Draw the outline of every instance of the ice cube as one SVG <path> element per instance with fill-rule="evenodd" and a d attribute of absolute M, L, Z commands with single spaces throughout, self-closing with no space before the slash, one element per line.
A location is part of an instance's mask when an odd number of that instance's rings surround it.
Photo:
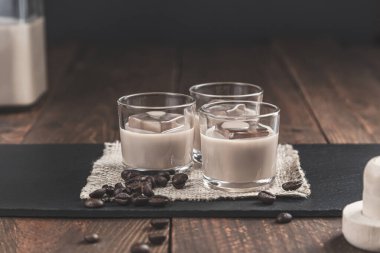
<path fill-rule="evenodd" d="M 184 116 L 180 114 L 167 113 L 160 111 L 150 111 L 150 112 L 133 115 L 129 116 L 128 122 L 128 126 L 131 128 L 143 130 L 158 133 L 166 132 L 170 130 L 177 129 L 184 125 Z"/>
<path fill-rule="evenodd" d="M 216 131 L 220 134 L 229 139 L 236 139 L 251 138 L 262 137 L 266 136 L 270 133 L 268 129 L 263 127 L 253 127 L 249 123 L 242 121 L 227 121 L 217 126 Z"/>

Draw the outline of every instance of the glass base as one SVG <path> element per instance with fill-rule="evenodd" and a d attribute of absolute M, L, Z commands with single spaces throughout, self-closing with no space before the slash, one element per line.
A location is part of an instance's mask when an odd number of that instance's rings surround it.
<path fill-rule="evenodd" d="M 200 150 L 193 149 L 192 156 L 193 161 L 200 164 L 202 163 L 202 155 Z"/>
<path fill-rule="evenodd" d="M 218 180 L 210 178 L 206 176 L 203 176 L 203 182 L 206 187 L 211 189 L 227 191 L 228 192 L 240 192 L 238 193 L 249 192 L 260 191 L 268 189 L 270 185 L 274 179 L 274 177 L 266 179 L 263 179 L 251 182 L 241 183 L 232 183 Z"/>
<path fill-rule="evenodd" d="M 146 172 L 147 174 L 151 173 L 153 174 L 158 172 L 167 171 L 173 171 L 173 170 L 177 173 L 187 173 L 191 170 L 193 166 L 193 162 L 191 162 L 187 164 L 186 165 L 169 168 L 159 169 L 149 169 L 137 167 L 132 167 L 128 165 L 123 162 L 125 169 L 134 170 L 142 172 Z"/>

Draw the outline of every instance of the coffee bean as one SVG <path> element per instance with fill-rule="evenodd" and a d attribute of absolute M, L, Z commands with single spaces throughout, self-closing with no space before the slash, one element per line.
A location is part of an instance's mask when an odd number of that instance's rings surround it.
<path fill-rule="evenodd" d="M 91 199 L 86 199 L 84 202 L 85 207 L 90 208 L 99 208 L 104 206 L 104 202 L 100 199 L 99 199 L 89 198 Z"/>
<path fill-rule="evenodd" d="M 168 181 L 170 180 L 170 176 L 169 172 L 159 172 L 158 175 L 161 176 L 165 177 Z"/>
<path fill-rule="evenodd" d="M 167 205 L 170 201 L 168 197 L 160 195 L 156 195 L 154 196 L 149 199 L 149 203 L 151 206 L 158 207 L 163 207 Z"/>
<path fill-rule="evenodd" d="M 127 199 L 118 199 L 116 197 L 114 201 L 119 205 L 124 206 L 128 205 L 131 201 L 131 198 Z"/>
<path fill-rule="evenodd" d="M 159 233 L 150 233 L 149 235 L 148 233 L 148 238 L 151 244 L 152 243 L 154 245 L 161 245 L 166 239 L 166 235 Z"/>
<path fill-rule="evenodd" d="M 145 196 L 150 197 L 154 195 L 154 191 L 153 193 L 151 185 L 150 183 L 144 183 L 142 187 L 142 192 Z"/>
<path fill-rule="evenodd" d="M 105 197 L 101 198 L 102 201 L 106 203 L 112 202 L 114 199 L 113 197 L 107 196 L 103 196 Z"/>
<path fill-rule="evenodd" d="M 85 242 L 90 243 L 98 243 L 96 242 L 100 241 L 100 237 L 96 234 L 95 233 L 93 234 L 85 235 L 84 238 Z"/>
<path fill-rule="evenodd" d="M 302 185 L 302 181 L 300 180 L 296 181 L 290 181 L 283 184 L 282 183 L 282 188 L 286 191 L 292 191 L 297 189 L 301 187 Z"/>
<path fill-rule="evenodd" d="M 176 171 L 173 169 L 171 169 L 167 171 L 170 175 L 174 175 Z"/>
<path fill-rule="evenodd" d="M 116 183 L 114 187 L 116 189 L 120 188 L 124 188 L 124 185 L 123 184 L 119 182 L 120 183 Z"/>
<path fill-rule="evenodd" d="M 169 223 L 169 219 L 164 218 L 161 218 L 157 219 L 152 219 L 150 222 L 151 226 L 156 229 L 162 229 L 166 227 Z"/>
<path fill-rule="evenodd" d="M 132 195 L 132 191 L 129 187 L 125 187 L 127 188 L 124 188 L 122 192 L 124 192 L 130 195 L 131 193 Z"/>
<path fill-rule="evenodd" d="M 134 205 L 137 206 L 144 206 L 148 205 L 149 201 L 149 198 L 145 196 L 139 196 L 133 199 L 133 201 Z"/>
<path fill-rule="evenodd" d="M 106 184 L 101 187 L 105 189 L 108 187 L 110 187 Z"/>
<path fill-rule="evenodd" d="M 187 174 L 182 173 L 178 173 L 173 176 L 172 181 L 173 186 L 177 189 L 181 189 L 183 188 L 185 184 L 188 179 L 188 178 Z"/>
<path fill-rule="evenodd" d="M 156 187 L 156 183 L 155 182 L 154 177 L 150 176 L 148 176 L 145 181 L 145 182 L 150 184 L 152 189 L 154 189 Z"/>
<path fill-rule="evenodd" d="M 128 184 L 128 188 L 130 188 L 132 192 L 137 192 L 141 193 L 141 189 L 142 187 L 141 182 L 136 181 L 130 184 Z"/>
<path fill-rule="evenodd" d="M 155 182 L 158 188 L 159 187 L 166 187 L 168 182 L 168 181 L 164 176 L 156 175 L 154 178 Z"/>
<path fill-rule="evenodd" d="M 273 194 L 269 192 L 265 191 L 260 191 L 258 195 L 258 198 L 262 203 L 270 205 L 271 204 L 273 204 L 276 199 L 276 196 Z"/>
<path fill-rule="evenodd" d="M 278 214 L 278 215 L 276 219 L 276 222 L 281 224 L 288 223 L 292 220 L 293 217 L 292 216 L 290 213 L 282 213 Z"/>
<path fill-rule="evenodd" d="M 106 190 L 106 194 L 109 196 L 113 196 L 114 194 L 115 188 L 111 186 L 106 186 L 108 187 L 104 188 Z"/>
<path fill-rule="evenodd" d="M 137 243 L 139 244 L 134 244 L 131 248 L 131 253 L 149 253 L 151 252 L 150 249 L 149 245 L 148 245 L 144 243 Z"/>
<path fill-rule="evenodd" d="M 103 189 L 98 189 L 90 193 L 89 196 L 91 198 L 101 198 L 105 195 L 106 191 L 106 189 L 102 188 Z"/>
<path fill-rule="evenodd" d="M 124 170 L 123 172 L 122 170 L 121 177 L 122 179 L 127 180 L 129 179 L 137 176 L 140 175 L 140 172 L 132 170 Z"/>
<path fill-rule="evenodd" d="M 140 192 L 134 192 L 136 193 L 132 193 L 131 196 L 133 199 L 134 199 L 142 195 Z"/>
<path fill-rule="evenodd" d="M 119 194 L 120 193 L 124 192 L 126 189 L 127 188 L 118 188 L 114 190 L 114 194 L 115 196 Z"/>
<path fill-rule="evenodd" d="M 115 199 L 130 199 L 130 197 L 127 193 L 121 192 L 122 193 L 117 193 L 119 194 L 115 195 Z"/>

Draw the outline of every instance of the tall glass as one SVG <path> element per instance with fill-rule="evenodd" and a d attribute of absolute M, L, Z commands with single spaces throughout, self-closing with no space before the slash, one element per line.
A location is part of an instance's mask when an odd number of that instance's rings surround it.
<path fill-rule="evenodd" d="M 225 101 L 207 104 L 201 107 L 199 114 L 199 119 L 201 135 L 202 155 L 203 160 L 202 167 L 205 185 L 209 187 L 234 192 L 244 192 L 253 191 L 258 187 L 271 183 L 276 174 L 276 161 L 279 131 L 280 115 L 280 109 L 276 106 L 268 103 L 247 101 Z"/>
<path fill-rule="evenodd" d="M 130 95 L 121 97 L 118 101 L 118 106 L 120 133 L 123 161 L 125 165 L 131 169 L 146 171 L 159 170 L 173 170 L 181 171 L 189 169 L 192 165 L 192 153 L 194 133 L 194 122 L 195 100 L 191 97 L 186 95 L 174 93 L 152 92 L 154 93 L 143 93 Z"/>
<path fill-rule="evenodd" d="M 196 107 L 194 132 L 194 139 L 193 160 L 199 163 L 203 162 L 202 161 L 201 146 L 201 139 L 199 129 L 199 109 L 204 105 L 208 103 L 225 100 L 245 100 L 252 101 L 261 102 L 263 98 L 263 90 L 260 86 L 252 84 L 247 83 L 235 82 L 213 82 L 211 83 L 207 83 L 195 85 L 189 88 L 191 96 L 195 99 L 196 103 Z"/>

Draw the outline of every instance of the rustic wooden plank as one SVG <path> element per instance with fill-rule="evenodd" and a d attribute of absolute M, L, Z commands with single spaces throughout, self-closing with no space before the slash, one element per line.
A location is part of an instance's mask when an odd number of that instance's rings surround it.
<path fill-rule="evenodd" d="M 380 123 L 379 112 L 380 100 L 378 99 L 380 95 L 379 77 L 368 64 L 358 59 L 355 55 L 349 48 L 345 48 L 332 41 L 324 41 L 302 42 L 298 41 L 286 42 L 282 41 L 276 43 L 277 48 L 293 76 L 299 85 L 305 97 L 310 105 L 329 141 L 333 143 L 372 143 L 380 141 L 380 130 L 378 126 Z"/>
<path fill-rule="evenodd" d="M 118 140 L 119 136 L 116 101 L 120 96 L 130 93 L 150 91 L 168 91 L 173 90 L 173 70 L 176 63 L 176 52 L 174 48 L 156 46 L 100 45 L 96 46 L 92 45 L 83 49 L 82 57 L 75 63 L 72 73 L 64 78 L 63 83 L 57 90 L 41 116 L 25 138 L 25 143 L 78 143 L 82 142 L 95 143 Z"/>
<path fill-rule="evenodd" d="M 15 144 L 23 142 L 24 137 L 31 128 L 40 114 L 44 106 L 47 102 L 49 96 L 44 96 L 36 105 L 30 108 L 17 110 L 9 109 L 0 112 L 0 143 L 7 144 Z M 78 43 L 66 42 L 67 43 L 57 44 L 48 48 L 47 60 L 48 66 L 48 81 L 49 89 L 48 94 L 52 93 L 62 77 L 70 67 L 70 64 L 75 57 L 78 51 Z"/>
<path fill-rule="evenodd" d="M 112 253 L 125 252 L 129 252 L 132 245 L 137 242 L 148 243 L 148 233 L 152 231 L 148 219 L 86 219 L 40 219 L 20 218 L 18 219 L 4 218 L 0 222 L 0 248 L 1 252 L 35 253 L 46 252 L 76 252 L 80 253 L 91 252 L 108 252 Z M 83 236 L 92 233 L 97 233 L 101 239 L 99 243 L 93 244 L 88 244 L 83 242 Z M 163 245 L 151 247 L 153 253 L 168 252 L 168 243 L 164 243 Z M 166 235 L 168 241 L 169 227 L 158 231 Z"/>
<path fill-rule="evenodd" d="M 184 48 L 183 53 L 181 80 L 180 83 L 179 91 L 183 92 L 187 92 L 189 87 L 194 84 L 215 81 L 238 81 L 258 84 L 264 88 L 264 100 L 278 105 L 281 109 L 280 138 L 280 142 L 303 143 L 324 143 L 325 140 L 319 128 L 317 123 L 311 114 L 305 101 L 297 86 L 276 54 L 270 46 L 260 45 L 248 46 L 250 45 L 236 45 L 214 46 L 207 47 L 200 47 Z"/>
<path fill-rule="evenodd" d="M 294 219 L 290 224 L 275 224 L 273 219 L 181 219 L 173 219 L 173 252 L 270 252 L 345 252 L 361 252 L 347 243 L 341 234 L 341 220 L 338 218 L 326 219 Z"/>

